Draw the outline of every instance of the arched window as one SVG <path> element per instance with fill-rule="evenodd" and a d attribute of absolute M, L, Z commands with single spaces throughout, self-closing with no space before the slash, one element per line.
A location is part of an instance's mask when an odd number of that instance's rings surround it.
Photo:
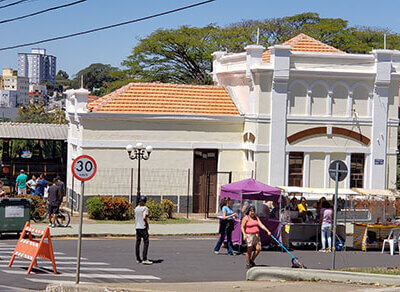
<path fill-rule="evenodd" d="M 368 89 L 364 86 L 358 86 L 354 89 L 353 94 L 353 110 L 356 112 L 357 116 L 364 117 L 368 116 L 368 98 L 369 94 Z"/>
<path fill-rule="evenodd" d="M 328 91 L 325 86 L 321 84 L 316 84 L 312 89 L 311 110 L 311 115 L 314 116 L 322 116 L 327 114 L 327 101 Z"/>
<path fill-rule="evenodd" d="M 347 116 L 348 93 L 348 89 L 345 86 L 341 85 L 338 85 L 333 88 L 332 103 L 332 116 Z"/>
<path fill-rule="evenodd" d="M 297 83 L 291 88 L 290 92 L 289 105 L 289 115 L 299 116 L 300 115 L 306 115 L 307 94 L 307 90 L 305 86 L 301 83 Z"/>

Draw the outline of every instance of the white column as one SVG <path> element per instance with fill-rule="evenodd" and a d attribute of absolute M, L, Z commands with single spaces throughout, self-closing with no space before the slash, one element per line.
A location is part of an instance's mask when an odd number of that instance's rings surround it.
<path fill-rule="evenodd" d="M 289 152 L 286 152 L 285 165 L 286 163 L 285 176 L 285 186 L 288 186 L 289 176 Z"/>
<path fill-rule="evenodd" d="M 348 174 L 345 180 L 345 188 L 350 188 L 351 174 L 351 153 L 346 153 L 346 163 L 348 170 Z"/>
<path fill-rule="evenodd" d="M 250 45 L 246 47 L 245 48 L 247 54 L 246 57 L 246 77 L 251 81 L 249 97 L 249 110 L 251 114 L 257 114 L 258 108 L 258 103 L 257 101 L 258 97 L 256 92 L 255 91 L 254 81 L 254 77 L 251 71 L 252 67 L 255 65 L 261 64 L 262 60 L 262 55 L 265 49 L 263 46 L 255 45 Z"/>
<path fill-rule="evenodd" d="M 324 179 L 325 177 L 324 184 L 324 188 L 329 188 L 329 178 L 330 180 L 329 172 L 329 168 L 331 157 L 330 153 L 326 153 L 325 160 L 325 170 Z"/>
<path fill-rule="evenodd" d="M 307 116 L 311 116 L 312 99 L 312 92 L 311 90 L 307 90 L 306 103 L 306 112 Z"/>
<path fill-rule="evenodd" d="M 371 157 L 373 157 L 369 154 L 365 154 L 365 158 L 364 173 L 363 187 L 365 188 L 369 188 L 370 189 L 372 184 L 371 183 L 370 171 L 371 165 Z"/>
<path fill-rule="evenodd" d="M 378 189 L 386 189 L 386 159 L 387 143 L 386 139 L 387 135 L 387 129 L 388 107 L 389 90 L 391 79 L 392 64 L 391 63 L 392 51 L 388 50 L 374 50 L 373 53 L 376 60 L 376 77 L 374 86 L 374 90 L 372 114 L 372 123 L 371 156 L 371 171 L 370 176 L 371 188 Z"/>
<path fill-rule="evenodd" d="M 309 187 L 309 183 L 310 169 L 310 153 L 304 153 L 304 158 L 303 175 L 303 187 Z"/>
<path fill-rule="evenodd" d="M 353 107 L 353 92 L 349 92 L 348 96 L 347 105 L 347 115 L 348 117 L 352 117 Z"/>
<path fill-rule="evenodd" d="M 286 170 L 285 172 L 286 165 L 285 161 L 286 155 L 286 127 L 287 111 L 288 85 L 290 66 L 290 46 L 276 45 L 271 48 L 271 62 L 274 68 L 271 95 L 271 118 L 270 145 L 269 183 L 272 185 L 283 185 L 285 182 Z"/>
<path fill-rule="evenodd" d="M 290 115 L 291 114 L 290 109 L 291 105 L 291 101 L 290 96 L 291 96 L 291 92 L 292 91 L 288 90 L 287 95 L 287 115 Z"/>
<path fill-rule="evenodd" d="M 332 116 L 332 100 L 333 92 L 331 91 L 328 92 L 327 108 L 327 114 L 328 116 Z"/>
<path fill-rule="evenodd" d="M 368 94 L 368 110 L 367 108 L 368 112 L 367 113 L 368 117 L 371 117 L 372 113 L 373 101 L 373 97 L 374 93 L 372 92 Z"/>

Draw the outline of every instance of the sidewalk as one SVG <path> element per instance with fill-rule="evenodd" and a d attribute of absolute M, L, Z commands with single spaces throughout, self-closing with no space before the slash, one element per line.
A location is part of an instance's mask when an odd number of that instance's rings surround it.
<path fill-rule="evenodd" d="M 178 235 L 214 235 L 218 234 L 218 222 L 206 222 L 202 223 L 176 224 L 150 224 L 149 234 L 155 236 Z M 84 221 L 82 232 L 84 237 L 120 236 L 132 236 L 136 234 L 136 232 L 133 224 L 115 224 L 93 223 L 86 223 Z M 73 223 L 70 227 L 64 228 L 61 227 L 51 228 L 50 231 L 52 237 L 73 237 L 78 235 L 79 224 Z M 48 225 L 46 224 L 40 224 L 32 223 L 31 225 L 38 228 L 43 229 Z"/>
<path fill-rule="evenodd" d="M 398 288 L 389 287 L 381 288 L 380 287 L 363 285 L 363 286 L 341 283 L 319 282 L 303 282 L 300 284 L 296 281 L 240 281 L 236 282 L 210 282 L 166 283 L 126 283 L 104 284 L 97 283 L 76 285 L 74 284 L 52 284 L 47 286 L 46 292 L 72 292 L 76 291 L 83 292 L 120 292 L 137 291 L 160 292 L 183 292 L 187 291 L 206 292 L 210 291 L 231 292 L 237 292 L 241 291 L 246 292 L 263 291 L 286 292 L 298 292 L 301 284 L 301 290 L 309 292 L 334 291 L 349 292 L 375 292 L 380 291 L 391 292 L 398 291 Z"/>

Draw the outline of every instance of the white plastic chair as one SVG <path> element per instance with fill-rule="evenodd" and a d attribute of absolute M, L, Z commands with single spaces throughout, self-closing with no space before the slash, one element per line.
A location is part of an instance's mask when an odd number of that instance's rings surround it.
<path fill-rule="evenodd" d="M 387 239 L 384 239 L 382 247 L 382 254 L 384 251 L 386 243 L 388 243 L 390 248 L 390 254 L 394 256 L 394 252 L 395 244 L 399 245 L 398 246 L 399 252 L 400 255 L 400 243 L 399 239 L 400 235 L 400 228 L 392 228 L 390 233 Z"/>

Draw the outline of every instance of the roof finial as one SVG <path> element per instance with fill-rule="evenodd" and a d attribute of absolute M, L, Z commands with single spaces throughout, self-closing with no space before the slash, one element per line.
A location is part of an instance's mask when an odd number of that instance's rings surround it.
<path fill-rule="evenodd" d="M 387 35 L 388 34 L 384 33 L 384 49 L 386 49 L 387 39 Z"/>
<path fill-rule="evenodd" d="M 259 27 L 257 27 L 257 33 L 256 44 L 259 45 L 259 41 L 260 33 Z"/>

